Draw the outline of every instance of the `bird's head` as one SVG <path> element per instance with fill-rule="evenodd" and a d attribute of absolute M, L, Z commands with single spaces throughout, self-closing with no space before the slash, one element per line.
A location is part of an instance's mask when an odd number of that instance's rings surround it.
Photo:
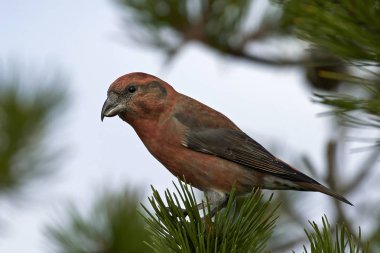
<path fill-rule="evenodd" d="M 112 117 L 117 115 L 121 118 L 129 123 L 135 119 L 154 119 L 159 117 L 162 112 L 166 109 L 172 94 L 175 93 L 174 89 L 168 84 L 162 80 L 154 76 L 148 74 L 137 72 L 132 73 L 120 77 L 113 82 L 110 86 L 107 93 L 107 98 L 102 108 L 101 115 L 101 119 L 103 122 L 104 117 Z"/>

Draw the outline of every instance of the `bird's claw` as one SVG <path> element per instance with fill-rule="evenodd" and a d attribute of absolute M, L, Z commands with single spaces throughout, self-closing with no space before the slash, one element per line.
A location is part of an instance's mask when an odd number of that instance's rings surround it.
<path fill-rule="evenodd" d="M 178 217 L 178 215 L 176 215 L 173 213 L 171 208 L 170 207 L 166 207 L 167 211 L 170 215 L 174 217 Z M 188 211 L 186 209 L 180 208 L 181 211 L 183 216 L 185 217 L 188 216 Z"/>

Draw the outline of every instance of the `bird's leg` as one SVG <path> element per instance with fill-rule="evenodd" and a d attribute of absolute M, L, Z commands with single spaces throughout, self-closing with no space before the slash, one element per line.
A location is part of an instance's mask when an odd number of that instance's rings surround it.
<path fill-rule="evenodd" d="M 197 203 L 196 208 L 199 210 L 201 210 L 205 208 L 205 206 L 203 202 L 202 202 L 198 204 Z M 185 217 L 188 216 L 188 211 L 186 209 L 182 208 L 181 207 L 181 211 Z M 166 207 L 167 211 L 171 214 L 173 215 L 170 209 L 170 207 Z"/>
<path fill-rule="evenodd" d="M 205 208 L 204 203 L 202 202 L 198 204 L 197 203 L 196 208 L 199 210 L 201 210 Z M 182 209 L 182 214 L 183 212 L 184 216 L 188 216 L 188 211 L 186 209 Z"/>
<path fill-rule="evenodd" d="M 209 191 L 205 192 L 205 194 L 206 197 L 208 202 L 211 206 L 215 206 L 216 207 L 212 208 L 209 215 L 211 219 L 218 211 L 219 211 L 225 207 L 226 207 L 227 204 L 229 199 L 229 195 L 227 193 L 214 191 Z"/>
<path fill-rule="evenodd" d="M 203 219 L 205 224 L 205 228 L 208 232 L 212 232 L 214 229 L 214 225 L 212 221 L 212 219 L 215 215 L 215 214 L 226 206 L 228 202 L 229 196 L 228 194 L 221 192 L 212 191 L 208 191 L 204 193 L 206 197 L 209 205 L 212 206 L 216 206 L 211 209 L 209 213 L 202 218 Z"/>
<path fill-rule="evenodd" d="M 188 213 L 186 209 L 181 208 L 181 211 L 185 217 L 189 214 Z M 166 207 L 167 210 L 169 214 L 171 214 L 173 217 L 174 215 L 171 211 L 170 207 Z"/>
<path fill-rule="evenodd" d="M 222 209 L 226 207 L 229 200 L 229 195 L 226 195 L 226 196 L 222 203 L 221 203 L 217 206 L 213 208 L 210 212 L 210 216 L 211 218 L 218 212 Z"/>
<path fill-rule="evenodd" d="M 229 199 L 229 195 L 223 192 L 211 191 L 205 191 L 205 196 L 209 205 L 213 207 L 212 208 L 209 214 L 207 214 L 208 218 L 210 219 L 215 216 L 216 213 L 222 209 L 227 205 Z M 205 204 L 206 203 L 202 202 L 196 205 L 196 206 L 198 210 L 201 210 L 205 208 Z M 182 212 L 184 216 L 188 216 L 188 213 L 186 209 L 181 209 Z M 170 214 L 171 212 L 168 206 L 167 209 Z"/>

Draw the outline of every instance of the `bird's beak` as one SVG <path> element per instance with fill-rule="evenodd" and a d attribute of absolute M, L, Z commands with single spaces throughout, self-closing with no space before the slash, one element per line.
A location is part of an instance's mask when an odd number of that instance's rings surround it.
<path fill-rule="evenodd" d="M 113 93 L 109 94 L 106 100 L 103 105 L 101 113 L 101 121 L 103 121 L 104 117 L 112 117 L 117 115 L 124 109 L 122 104 L 118 102 L 120 102 L 119 96 L 116 94 Z"/>

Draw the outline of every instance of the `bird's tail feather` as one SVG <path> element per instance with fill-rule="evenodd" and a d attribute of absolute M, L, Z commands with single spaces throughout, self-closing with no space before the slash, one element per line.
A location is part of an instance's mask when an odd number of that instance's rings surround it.
<path fill-rule="evenodd" d="M 353 204 L 347 200 L 347 199 L 340 195 L 332 191 L 326 187 L 320 184 L 311 183 L 305 182 L 298 182 L 299 185 L 305 190 L 310 191 L 314 191 L 321 192 L 328 195 L 333 197 L 352 206 L 353 206 Z"/>

